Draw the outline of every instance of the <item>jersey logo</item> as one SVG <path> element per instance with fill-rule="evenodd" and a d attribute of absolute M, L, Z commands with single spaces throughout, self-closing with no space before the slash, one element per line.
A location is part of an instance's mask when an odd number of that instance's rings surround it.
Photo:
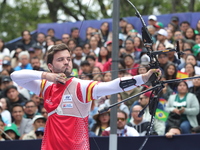
<path fill-rule="evenodd" d="M 73 108 L 73 104 L 71 103 L 64 103 L 63 105 L 62 103 L 62 108 Z"/>
<path fill-rule="evenodd" d="M 63 102 L 67 102 L 72 101 L 72 96 L 70 95 L 63 95 L 62 100 L 63 98 Z"/>

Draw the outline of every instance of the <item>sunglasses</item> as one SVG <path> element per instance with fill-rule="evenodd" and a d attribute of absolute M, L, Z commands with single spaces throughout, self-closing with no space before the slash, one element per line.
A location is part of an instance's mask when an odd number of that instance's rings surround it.
<path fill-rule="evenodd" d="M 119 121 L 125 121 L 127 119 L 123 118 L 117 118 L 117 121 L 121 120 Z"/>

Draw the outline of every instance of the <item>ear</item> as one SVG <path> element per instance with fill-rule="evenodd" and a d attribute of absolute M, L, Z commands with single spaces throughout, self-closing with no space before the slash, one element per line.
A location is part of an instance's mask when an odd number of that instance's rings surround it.
<path fill-rule="evenodd" d="M 48 63 L 47 65 L 49 70 L 52 72 L 53 66 L 52 64 Z"/>

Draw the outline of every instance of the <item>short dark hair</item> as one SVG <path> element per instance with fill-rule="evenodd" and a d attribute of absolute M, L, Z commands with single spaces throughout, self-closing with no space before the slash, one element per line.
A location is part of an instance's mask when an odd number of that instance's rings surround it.
<path fill-rule="evenodd" d="M 72 27 L 74 28 L 71 28 L 71 32 L 76 31 L 74 30 L 78 30 L 80 29 L 76 27 Z"/>
<path fill-rule="evenodd" d="M 66 44 L 62 43 L 61 44 L 55 45 L 48 51 L 47 58 L 47 64 L 50 64 L 48 63 L 52 64 L 53 58 L 55 53 L 57 53 L 59 51 L 68 50 L 71 55 L 71 52 Z"/>
<path fill-rule="evenodd" d="M 14 104 L 11 108 L 11 113 L 12 113 L 14 108 L 17 107 L 21 107 L 24 112 L 23 106 L 18 103 L 16 104 Z"/>
<path fill-rule="evenodd" d="M 116 111 L 119 113 L 123 113 L 125 115 L 125 119 L 126 119 L 128 118 L 127 114 L 123 111 L 121 110 Z"/>
<path fill-rule="evenodd" d="M 86 60 L 89 58 L 93 59 L 95 61 L 96 60 L 94 56 L 90 55 L 88 55 L 87 57 L 86 55 Z"/>
<path fill-rule="evenodd" d="M 182 131 L 180 127 L 174 126 L 172 126 L 167 130 L 170 131 L 170 129 L 175 128 L 173 129 L 177 129 L 181 132 L 179 133 L 182 133 Z"/>
<path fill-rule="evenodd" d="M 183 24 L 188 24 L 190 27 L 190 23 L 187 21 L 182 21 L 180 25 L 181 26 Z"/>
<path fill-rule="evenodd" d="M 25 102 L 24 106 L 25 106 L 29 103 L 32 103 L 30 102 L 34 103 L 35 107 L 36 105 L 35 101 L 31 100 L 29 100 Z"/>
<path fill-rule="evenodd" d="M 10 89 L 14 89 L 18 91 L 16 86 L 12 85 L 8 86 L 5 90 L 5 95 L 7 95 L 7 94 Z"/>
<path fill-rule="evenodd" d="M 82 61 L 80 65 L 81 67 L 84 66 L 90 66 L 90 63 L 87 61 Z"/>

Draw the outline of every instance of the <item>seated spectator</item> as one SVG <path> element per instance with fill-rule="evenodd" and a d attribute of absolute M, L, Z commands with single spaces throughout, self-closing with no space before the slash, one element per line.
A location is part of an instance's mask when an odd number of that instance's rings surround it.
<path fill-rule="evenodd" d="M 177 86 L 177 94 L 173 95 L 170 96 L 166 105 L 165 110 L 166 111 L 170 113 L 171 112 L 173 112 L 181 116 L 180 125 L 179 127 L 181 128 L 183 134 L 191 133 L 190 132 L 191 128 L 194 127 L 198 126 L 197 117 L 196 119 L 198 112 L 199 114 L 199 103 L 196 96 L 193 94 L 188 92 L 188 86 L 186 82 L 185 81 L 181 81 Z M 170 127 L 167 123 L 166 125 L 166 129 L 170 128 Z"/>
<path fill-rule="evenodd" d="M 48 117 L 48 113 L 44 107 L 42 107 L 41 111 L 41 115 L 47 119 Z"/>
<path fill-rule="evenodd" d="M 181 133 L 181 129 L 178 127 L 171 127 L 165 135 L 167 138 L 171 138 L 175 135 L 180 135 Z"/>
<path fill-rule="evenodd" d="M 20 65 L 19 65 L 13 69 L 16 71 L 24 69 L 28 69 L 32 70 L 33 69 L 30 63 L 29 64 L 30 58 L 30 56 L 28 52 L 26 51 L 22 51 L 24 52 L 20 52 L 19 56 L 17 57 L 19 57 Z"/>
<path fill-rule="evenodd" d="M 94 132 L 96 136 L 102 136 L 103 131 L 108 127 L 110 126 L 110 113 L 109 111 L 101 114 L 98 113 L 93 116 L 93 119 L 97 122 L 95 123 L 94 123 L 91 129 L 91 131 L 92 131 Z M 106 105 L 103 104 L 99 106 L 99 110 L 100 109 Z"/>
<path fill-rule="evenodd" d="M 2 118 L 7 118 L 5 119 L 9 122 L 6 122 L 6 124 L 10 124 L 11 122 L 11 118 L 10 107 L 10 103 L 8 99 L 4 97 L 0 99 L 0 103 L 2 104 L 1 109 L 2 107 L 2 111 L 1 114 Z"/>
<path fill-rule="evenodd" d="M 17 129 L 17 126 L 13 123 L 11 124 L 9 124 L 5 126 L 4 130 L 5 134 L 4 132 L 3 135 L 2 135 L 5 140 L 18 140 L 20 137 L 20 135 Z"/>
<path fill-rule="evenodd" d="M 79 66 L 80 66 L 81 62 L 85 60 L 85 58 L 83 56 L 83 50 L 81 46 L 77 46 L 77 48 L 76 46 L 73 52 L 75 56 L 74 55 L 73 62 Z"/>
<path fill-rule="evenodd" d="M 141 88 L 137 87 L 128 91 L 125 91 L 120 93 L 121 97 L 123 100 L 134 95 L 139 94 L 137 93 L 141 92 Z M 134 97 L 136 98 L 133 98 L 125 102 L 124 102 L 127 107 L 128 105 L 129 111 L 131 106 L 136 100 L 138 100 L 139 97 Z M 125 74 L 124 78 L 125 77 L 128 77 L 132 75 L 128 74 Z"/>
<path fill-rule="evenodd" d="M 24 118 L 28 118 L 32 119 L 35 117 L 33 116 L 40 115 L 39 111 L 38 113 L 38 109 L 36 103 L 32 100 L 30 100 L 26 102 L 24 106 Z"/>
<path fill-rule="evenodd" d="M 103 70 L 103 66 L 100 62 L 96 61 L 95 57 L 90 55 L 88 56 L 86 56 L 86 60 L 90 63 L 91 68 L 96 67 L 94 66 L 98 67 L 102 70 Z"/>
<path fill-rule="evenodd" d="M 23 136 L 22 140 L 26 140 L 37 139 L 37 136 L 35 132 L 40 128 L 41 129 L 40 127 L 45 127 L 46 122 L 46 118 L 44 118 L 44 117 L 40 115 L 36 115 L 32 120 L 33 130 Z"/>
<path fill-rule="evenodd" d="M 9 73 L 9 76 L 14 70 L 11 66 L 11 61 L 7 60 L 3 60 L 2 65 L 2 69 L 6 69 Z"/>
<path fill-rule="evenodd" d="M 129 73 L 134 76 L 135 75 L 137 75 L 139 64 L 135 63 L 135 59 L 129 54 L 128 54 L 124 56 L 125 67 L 126 67 L 128 73 Z"/>
<path fill-rule="evenodd" d="M 13 119 L 13 124 L 14 122 L 17 126 L 17 128 L 22 138 L 23 136 L 23 135 L 28 133 L 33 129 L 32 125 L 32 121 L 33 120 L 29 119 L 23 117 L 24 113 L 23 105 L 22 107 L 20 104 L 16 104 L 11 108 L 11 112 Z"/>
<path fill-rule="evenodd" d="M 81 61 L 80 68 L 82 69 L 80 69 L 78 74 L 81 75 L 82 72 L 89 73 L 87 74 L 91 73 L 92 69 L 92 67 L 91 67 L 89 62 L 87 61 L 83 61 L 82 63 Z"/>
<path fill-rule="evenodd" d="M 19 93 L 16 86 L 12 85 L 8 87 L 5 89 L 5 96 L 9 99 L 11 106 L 11 107 L 15 104 L 19 104 L 23 106 L 27 100 L 23 95 Z"/>
<path fill-rule="evenodd" d="M 37 107 L 39 113 L 40 111 L 41 113 L 41 110 L 43 106 L 43 99 L 37 95 L 36 94 L 32 94 L 31 99 L 32 100 L 34 101 Z"/>
<path fill-rule="evenodd" d="M 189 92 L 190 92 L 196 95 L 197 98 L 199 103 L 200 103 L 200 78 L 197 78 L 192 80 L 193 84 L 193 86 L 189 88 Z M 200 111 L 197 116 L 197 120 L 199 125 L 200 125 Z M 194 76 L 198 76 L 200 75 L 196 75 Z"/>
<path fill-rule="evenodd" d="M 151 94 L 151 91 L 147 92 L 143 94 L 142 93 L 139 97 L 139 100 L 134 102 L 130 109 L 130 113 L 132 114 L 132 107 L 136 105 L 139 105 L 143 107 L 144 108 L 149 102 Z M 156 132 L 154 134 L 160 135 L 164 135 L 165 129 L 165 122 L 161 121 L 162 120 L 155 119 L 154 122 L 153 130 Z M 144 114 L 143 117 L 145 120 L 150 122 L 151 121 L 151 117 L 153 116 L 150 115 L 150 111 L 151 111 L 149 107 L 149 106 L 144 110 Z M 157 108 L 163 110 L 164 110 L 164 108 L 162 104 L 158 102 Z M 131 116 L 130 122 L 133 122 L 133 118 Z M 154 96 L 153 94 L 152 97 Z"/>
<path fill-rule="evenodd" d="M 41 63 L 39 58 L 37 57 L 33 57 L 30 59 L 30 63 L 33 69 L 33 70 L 44 71 L 45 71 L 45 69 L 41 67 Z"/>
<path fill-rule="evenodd" d="M 18 66 L 20 62 L 19 59 L 19 53 L 23 51 L 22 48 L 16 48 L 16 50 L 13 50 L 11 53 L 11 67 L 14 68 Z"/>
<path fill-rule="evenodd" d="M 139 112 L 143 109 L 140 105 L 137 105 L 133 106 L 133 107 L 131 115 L 133 119 L 134 120 L 130 122 L 126 125 L 133 127 L 137 130 L 140 135 L 141 136 L 145 136 L 147 134 L 148 128 L 150 124 L 150 122 L 145 120 L 143 117 L 142 115 L 142 117 L 138 117 Z"/>
<path fill-rule="evenodd" d="M 91 129 L 96 121 L 93 119 L 93 116 L 98 113 L 98 106 L 97 108 L 96 103 L 93 99 L 91 106 L 91 108 L 89 114 L 88 121 L 89 125 L 89 129 Z"/>
<path fill-rule="evenodd" d="M 127 125 L 126 126 L 127 118 L 128 117 L 126 113 L 122 111 L 118 111 L 117 114 L 117 134 L 119 137 L 134 136 L 139 136 L 139 134 L 135 128 L 131 127 Z M 104 132 L 103 131 L 102 136 L 109 136 L 110 134 L 110 127 L 106 128 Z"/>
<path fill-rule="evenodd" d="M 40 127 L 35 131 L 36 139 L 42 139 L 44 135 L 45 128 L 44 127 Z"/>

